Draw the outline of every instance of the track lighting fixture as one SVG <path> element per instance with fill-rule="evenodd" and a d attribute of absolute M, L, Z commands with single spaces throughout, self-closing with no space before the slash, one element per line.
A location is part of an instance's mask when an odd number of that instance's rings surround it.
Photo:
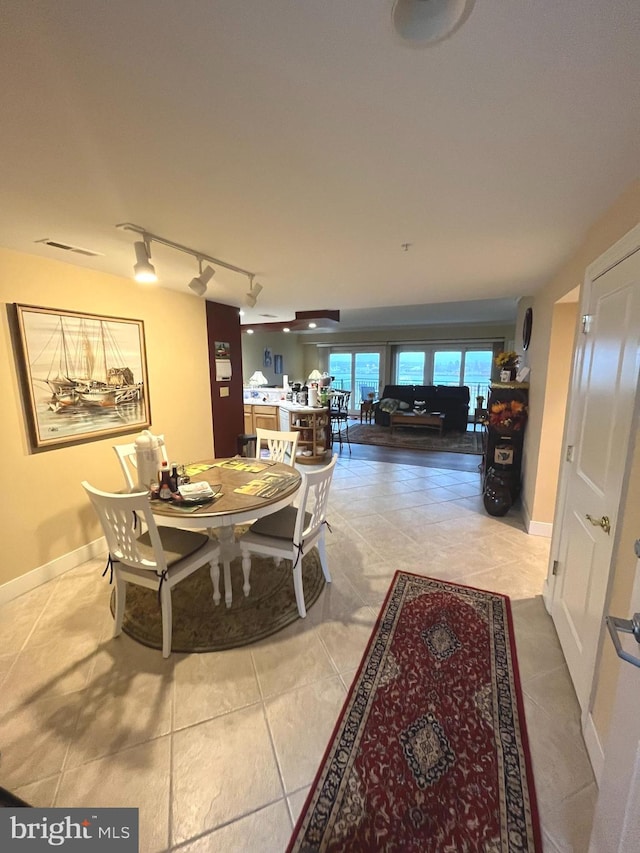
<path fill-rule="evenodd" d="M 246 293 L 245 297 L 245 301 L 248 306 L 252 308 L 255 307 L 258 297 L 263 288 L 258 282 L 254 284 L 253 280 L 254 276 L 250 274 L 250 290 Z"/>
<path fill-rule="evenodd" d="M 247 304 L 253 307 L 262 288 L 261 284 L 253 283 L 254 273 L 185 246 L 152 233 L 137 225 L 130 223 L 121 223 L 115 227 L 124 230 L 132 231 L 140 235 L 141 239 L 135 242 L 136 262 L 134 266 L 134 272 L 136 280 L 142 282 L 154 282 L 158 280 L 153 266 L 150 261 L 151 257 L 150 244 L 154 241 L 196 258 L 199 264 L 199 275 L 193 278 L 188 286 L 193 291 L 201 297 L 206 292 L 208 283 L 215 273 L 215 269 L 208 265 L 203 268 L 203 262 L 207 261 L 215 265 L 246 276 L 250 282 L 250 290 L 247 296 Z"/>
<path fill-rule="evenodd" d="M 147 240 L 136 241 L 134 245 L 136 256 L 136 263 L 134 266 L 134 275 L 136 280 L 142 283 L 153 283 L 157 281 L 157 276 L 154 268 L 150 261 L 150 247 Z"/>
<path fill-rule="evenodd" d="M 198 257 L 199 267 L 199 275 L 193 278 L 189 284 L 189 288 L 193 290 L 198 296 L 202 296 L 206 292 L 208 283 L 215 273 L 215 271 L 212 267 L 208 265 L 203 269 L 202 259 Z"/>

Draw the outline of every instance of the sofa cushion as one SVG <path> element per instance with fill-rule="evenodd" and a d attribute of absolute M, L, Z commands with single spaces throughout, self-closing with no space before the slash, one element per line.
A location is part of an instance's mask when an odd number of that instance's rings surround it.
<path fill-rule="evenodd" d="M 399 402 L 401 402 L 396 399 L 390 398 L 382 398 L 378 404 L 378 408 L 384 412 L 391 414 L 397 411 L 399 407 Z"/>
<path fill-rule="evenodd" d="M 464 404 L 468 404 L 470 395 L 468 386 L 453 386 L 437 385 L 437 394 L 438 398 L 452 400 Z"/>
<path fill-rule="evenodd" d="M 413 398 L 414 390 L 414 386 L 410 385 L 386 385 L 383 390 L 382 397 L 400 400 L 402 399 L 407 400 Z"/>

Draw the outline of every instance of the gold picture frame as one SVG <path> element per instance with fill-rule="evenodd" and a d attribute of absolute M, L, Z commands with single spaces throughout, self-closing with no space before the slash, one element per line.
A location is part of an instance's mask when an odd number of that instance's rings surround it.
<path fill-rule="evenodd" d="M 23 398 L 33 449 L 44 449 L 117 435 L 149 427 L 151 422 L 144 328 L 143 320 L 122 318 L 19 304 L 15 303 L 15 316 L 18 345 L 16 352 L 23 388 Z"/>

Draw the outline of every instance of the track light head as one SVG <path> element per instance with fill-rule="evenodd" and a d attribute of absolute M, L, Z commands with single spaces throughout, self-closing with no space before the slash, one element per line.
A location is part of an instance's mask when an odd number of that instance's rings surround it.
<path fill-rule="evenodd" d="M 152 283 L 157 282 L 157 276 L 154 268 L 150 261 L 150 248 L 147 239 L 140 241 L 136 241 L 134 245 L 136 256 L 136 263 L 134 266 L 134 276 L 136 281 L 143 283 Z"/>
<path fill-rule="evenodd" d="M 201 296 L 206 292 L 208 283 L 215 273 L 215 271 L 212 267 L 208 265 L 203 269 L 201 260 L 199 258 L 200 271 L 199 275 L 193 278 L 188 287 L 193 290 L 196 295 Z"/>
<path fill-rule="evenodd" d="M 198 277 L 194 277 L 188 286 L 196 295 L 201 296 L 205 293 L 207 289 L 207 285 Z"/>
<path fill-rule="evenodd" d="M 251 286 L 249 292 L 246 293 L 245 300 L 247 306 L 253 308 L 256 304 L 258 296 L 264 287 L 258 283 L 253 284 L 253 278 L 251 281 Z"/>

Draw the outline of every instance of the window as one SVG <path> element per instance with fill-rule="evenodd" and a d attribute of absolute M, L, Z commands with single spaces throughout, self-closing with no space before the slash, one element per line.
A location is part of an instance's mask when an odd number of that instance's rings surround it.
<path fill-rule="evenodd" d="M 378 396 L 380 385 L 381 351 L 340 351 L 336 350 L 329 353 L 328 372 L 334 379 L 332 383 L 333 388 L 352 391 L 350 402 L 350 410 L 357 410 L 361 401 L 370 391 Z"/>
<path fill-rule="evenodd" d="M 425 371 L 425 352 L 416 352 L 404 351 L 398 353 L 396 369 L 396 384 L 424 384 L 423 380 Z"/>
<path fill-rule="evenodd" d="M 481 395 L 487 398 L 491 376 L 493 357 L 493 352 L 490 350 L 470 350 L 465 353 L 464 379 L 463 384 L 469 386 L 472 403 L 475 407 L 475 402 L 474 398 Z"/>
<path fill-rule="evenodd" d="M 487 390 L 490 383 L 493 355 L 492 347 L 481 348 L 476 345 L 452 345 L 448 347 L 426 345 L 410 347 L 398 346 L 395 353 L 394 374 L 395 384 L 469 386 L 471 399 L 480 395 L 487 396 Z"/>
<path fill-rule="evenodd" d="M 435 351 L 433 362 L 433 380 L 432 384 L 439 385 L 451 385 L 458 386 L 462 384 L 460 380 L 461 374 L 462 353 L 459 351 Z"/>

